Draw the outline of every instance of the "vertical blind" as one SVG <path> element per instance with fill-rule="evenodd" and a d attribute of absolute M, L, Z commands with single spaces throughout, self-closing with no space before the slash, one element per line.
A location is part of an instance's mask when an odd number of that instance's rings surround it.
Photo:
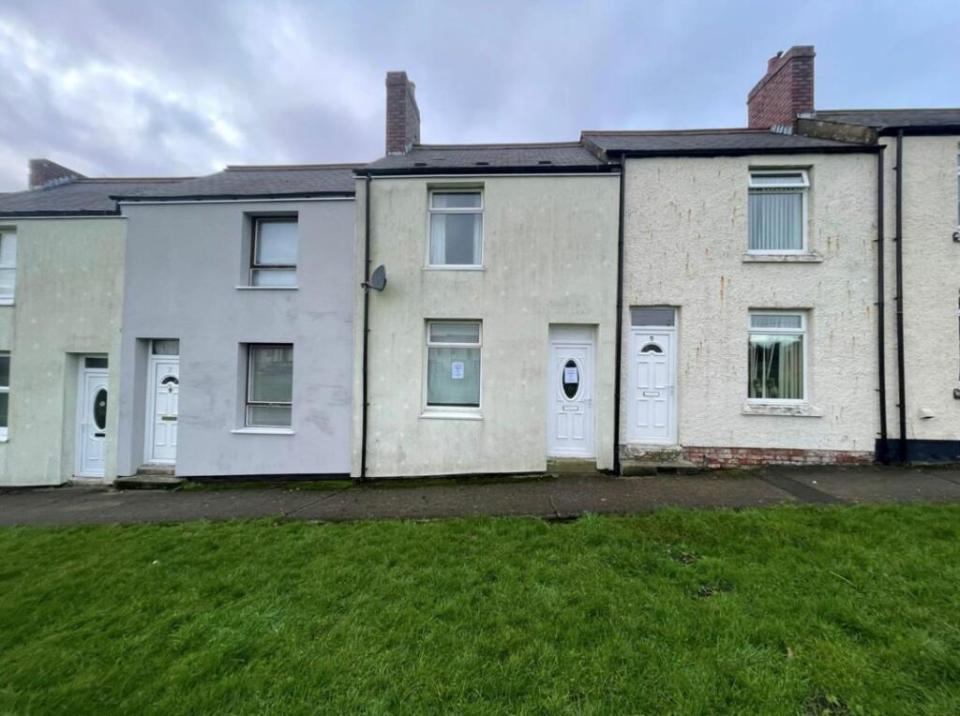
<path fill-rule="evenodd" d="M 749 196 L 749 250 L 754 251 L 799 251 L 803 249 L 802 225 L 802 209 L 803 195 L 802 191 L 767 190 L 751 190 Z"/>

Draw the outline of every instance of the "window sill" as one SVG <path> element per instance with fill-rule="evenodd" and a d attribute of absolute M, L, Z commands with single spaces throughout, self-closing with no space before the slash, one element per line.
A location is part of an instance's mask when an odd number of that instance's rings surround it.
<path fill-rule="evenodd" d="M 485 271 L 485 266 L 460 265 L 438 266 L 428 265 L 423 267 L 423 271 L 467 271 L 480 272 Z"/>
<path fill-rule="evenodd" d="M 805 402 L 801 403 L 792 403 L 756 402 L 748 401 L 742 405 L 741 415 L 781 416 L 790 417 L 823 417 L 823 411 Z"/>
<path fill-rule="evenodd" d="M 423 419 L 460 420 L 478 421 L 483 420 L 482 412 L 470 410 L 461 411 L 453 410 L 431 409 L 426 409 L 418 416 Z"/>
<path fill-rule="evenodd" d="M 824 260 L 820 254 L 813 252 L 808 253 L 786 254 L 749 253 L 743 254 L 743 263 L 822 263 Z"/>
<path fill-rule="evenodd" d="M 270 435 L 295 435 L 295 431 L 291 428 L 275 427 L 245 427 L 230 430 L 231 434 Z"/>
<path fill-rule="evenodd" d="M 11 307 L 15 305 L 15 301 L 11 298 L 0 298 L 0 306 L 11 306 Z"/>
<path fill-rule="evenodd" d="M 238 290 L 261 291 L 294 291 L 298 290 L 299 286 L 259 286 L 239 285 L 235 287 Z"/>

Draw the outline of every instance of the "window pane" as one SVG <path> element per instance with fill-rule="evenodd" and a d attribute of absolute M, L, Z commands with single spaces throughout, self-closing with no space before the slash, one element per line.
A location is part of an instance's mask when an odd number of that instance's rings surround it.
<path fill-rule="evenodd" d="M 9 387 L 9 380 L 10 358 L 9 354 L 0 355 L 0 387 Z"/>
<path fill-rule="evenodd" d="M 292 402 L 293 346 L 250 346 L 249 351 L 250 374 L 249 401 L 254 402 Z"/>
<path fill-rule="evenodd" d="M 247 413 L 247 424 L 251 426 L 291 426 L 291 408 L 289 405 L 285 406 L 263 405 L 249 405 Z"/>
<path fill-rule="evenodd" d="M 5 233 L 0 236 L 0 266 L 5 267 L 16 267 L 16 254 L 17 238 L 15 233 Z"/>
<path fill-rule="evenodd" d="M 478 213 L 466 214 L 432 214 L 430 218 L 431 227 L 430 236 L 430 263 L 434 265 L 478 265 L 480 261 L 480 241 L 482 216 Z"/>
<path fill-rule="evenodd" d="M 479 407 L 480 391 L 480 348 L 438 348 L 430 347 L 428 351 L 428 374 L 427 405 L 446 406 Z"/>
<path fill-rule="evenodd" d="M 779 328 L 798 329 L 803 328 L 803 317 L 795 313 L 750 313 L 750 326 L 753 328 Z"/>
<path fill-rule="evenodd" d="M 800 400 L 804 397 L 803 374 L 803 336 L 751 334 L 749 341 L 749 398 L 755 399 L 784 400 Z"/>
<path fill-rule="evenodd" d="M 0 268 L 0 297 L 6 298 L 10 298 L 14 297 L 15 287 L 16 269 L 12 268 Z"/>
<path fill-rule="evenodd" d="M 749 192 L 749 249 L 755 251 L 802 251 L 802 192 Z"/>
<path fill-rule="evenodd" d="M 476 322 L 439 322 L 430 322 L 430 339 L 432 343 L 479 343 L 480 335 L 480 325 Z"/>
<path fill-rule="evenodd" d="M 251 285 L 256 286 L 296 286 L 296 271 L 293 269 L 253 269 L 251 273 Z"/>
<path fill-rule="evenodd" d="M 6 429 L 8 426 L 8 405 L 9 395 L 6 393 L 0 393 L 0 428 Z"/>
<path fill-rule="evenodd" d="M 636 326 L 660 326 L 669 327 L 675 325 L 675 310 L 672 308 L 649 308 L 631 307 L 631 325 Z"/>
<path fill-rule="evenodd" d="M 85 367 L 92 369 L 104 369 L 108 368 L 108 359 L 101 357 L 87 357 L 85 360 Z"/>
<path fill-rule="evenodd" d="M 761 187 L 783 187 L 787 188 L 792 187 L 806 187 L 806 181 L 802 172 L 784 172 L 783 173 L 767 174 L 763 173 L 751 174 L 751 185 Z"/>
<path fill-rule="evenodd" d="M 480 192 L 464 192 L 448 193 L 434 192 L 432 195 L 432 207 L 437 209 L 450 208 L 480 208 L 481 204 L 481 196 Z"/>
<path fill-rule="evenodd" d="M 161 339 L 152 341 L 152 351 L 154 355 L 179 355 L 179 339 Z"/>
<path fill-rule="evenodd" d="M 255 265 L 295 265 L 297 261 L 297 243 L 298 225 L 297 221 L 272 221 L 260 220 L 258 224 L 258 234 L 254 259 Z"/>

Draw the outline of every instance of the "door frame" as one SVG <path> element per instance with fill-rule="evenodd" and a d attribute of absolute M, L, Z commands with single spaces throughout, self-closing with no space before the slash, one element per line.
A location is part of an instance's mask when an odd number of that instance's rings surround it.
<path fill-rule="evenodd" d="M 112 399 L 109 386 L 109 374 L 110 366 L 103 368 L 86 368 L 86 358 L 109 358 L 104 354 L 80 354 L 77 360 L 77 388 L 75 392 L 74 452 L 74 458 L 73 477 L 91 480 L 104 480 L 106 475 L 106 464 L 104 468 L 104 472 L 99 474 L 90 474 L 84 470 L 84 453 L 82 428 L 87 406 L 86 402 L 86 375 L 91 374 L 102 374 L 107 382 L 108 410 Z M 109 427 L 109 412 L 104 432 L 106 433 Z M 104 445 L 104 451 L 106 456 L 106 445 Z M 106 444 L 106 436 L 103 440 Z"/>
<path fill-rule="evenodd" d="M 679 316 L 677 311 L 674 307 L 674 326 L 630 326 L 628 391 L 629 399 L 627 407 L 628 428 L 626 437 L 629 444 L 640 445 L 671 446 L 679 444 L 679 396 L 678 375 L 678 355 L 679 349 L 677 324 Z M 671 388 L 671 416 L 668 436 L 662 439 L 652 438 L 639 438 L 631 434 L 636 416 L 635 412 L 634 397 L 637 390 L 636 353 L 640 346 L 639 336 L 658 333 L 670 335 L 671 356 L 668 364 Z"/>
<path fill-rule="evenodd" d="M 170 362 L 175 359 L 179 369 L 180 356 L 171 354 L 155 355 L 151 352 L 148 356 L 146 388 L 147 389 L 144 434 L 143 465 L 152 465 L 171 466 L 176 464 L 176 458 L 171 460 L 157 459 L 153 457 L 153 452 L 155 433 L 156 411 L 156 384 L 157 364 L 161 362 Z M 152 352 L 152 340 L 150 343 Z M 178 421 L 178 433 L 179 431 L 179 419 Z"/>
<path fill-rule="evenodd" d="M 564 459 L 597 460 L 597 413 L 596 406 L 597 384 L 597 338 L 598 328 L 596 324 L 580 324 L 550 323 L 548 329 L 547 414 L 545 452 L 548 459 Z M 587 360 L 590 364 L 592 372 L 590 385 L 591 395 L 589 399 L 591 414 L 590 426 L 591 444 L 589 454 L 552 454 L 550 429 L 554 418 L 555 407 L 554 392 L 556 387 L 555 383 L 554 346 L 566 346 L 585 347 L 587 351 Z M 567 332 L 571 337 L 554 338 L 555 333 L 561 336 Z M 582 336 L 589 333 L 588 339 Z M 578 332 L 581 337 L 575 337 Z"/>

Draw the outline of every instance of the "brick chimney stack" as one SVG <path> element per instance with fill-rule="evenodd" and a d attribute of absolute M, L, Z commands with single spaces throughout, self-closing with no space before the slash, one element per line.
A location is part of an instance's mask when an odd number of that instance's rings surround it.
<path fill-rule="evenodd" d="M 799 113 L 814 111 L 814 60 L 815 54 L 813 46 L 793 46 L 786 53 L 780 52 L 769 60 L 766 75 L 753 87 L 748 96 L 748 127 L 753 128 L 768 128 L 776 124 L 791 124 Z"/>
<path fill-rule="evenodd" d="M 403 71 L 387 72 L 386 79 L 386 154 L 405 154 L 412 146 L 420 143 L 420 115 L 415 96 L 415 86 Z"/>
<path fill-rule="evenodd" d="M 29 162 L 29 188 L 32 189 L 40 187 L 57 180 L 84 178 L 83 175 L 68 168 L 46 159 L 31 159 Z"/>

